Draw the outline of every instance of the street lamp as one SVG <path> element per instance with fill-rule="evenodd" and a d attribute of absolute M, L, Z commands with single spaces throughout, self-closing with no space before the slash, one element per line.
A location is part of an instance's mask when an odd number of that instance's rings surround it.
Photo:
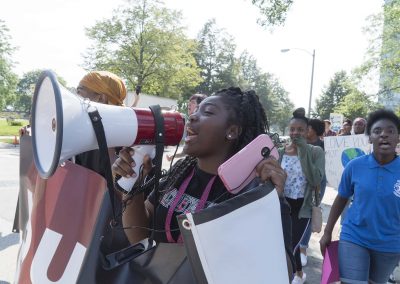
<path fill-rule="evenodd" d="M 305 49 L 299 48 L 288 48 L 286 49 L 281 49 L 281 52 L 286 53 L 284 52 L 288 52 L 291 50 L 299 50 L 304 52 L 312 56 L 312 67 L 311 78 L 310 93 L 309 98 L 308 113 L 308 117 L 310 117 L 311 105 L 312 98 L 313 84 L 314 71 L 315 55 L 315 50 L 314 48 L 312 53 L 309 51 Z"/>

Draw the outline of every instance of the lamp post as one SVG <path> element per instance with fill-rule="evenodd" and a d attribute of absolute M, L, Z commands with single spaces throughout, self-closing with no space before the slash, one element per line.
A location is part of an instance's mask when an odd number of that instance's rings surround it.
<path fill-rule="evenodd" d="M 291 50 L 299 50 L 304 52 L 312 56 L 312 67 L 311 76 L 310 93 L 309 98 L 308 113 L 308 117 L 310 117 L 311 107 L 312 96 L 313 88 L 314 69 L 315 57 L 315 49 L 313 49 L 313 52 L 311 52 L 305 49 L 299 48 L 290 48 L 286 49 L 281 49 L 281 52 L 288 52 Z"/>

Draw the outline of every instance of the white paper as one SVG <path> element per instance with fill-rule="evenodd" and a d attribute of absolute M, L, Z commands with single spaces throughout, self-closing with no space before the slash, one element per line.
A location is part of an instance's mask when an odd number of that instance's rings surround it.
<path fill-rule="evenodd" d="M 194 224 L 191 213 L 186 215 L 190 222 L 193 236 L 206 277 L 210 284 L 255 283 L 289 283 L 281 220 L 280 205 L 276 190 L 262 198 L 215 220 L 198 225 Z"/>

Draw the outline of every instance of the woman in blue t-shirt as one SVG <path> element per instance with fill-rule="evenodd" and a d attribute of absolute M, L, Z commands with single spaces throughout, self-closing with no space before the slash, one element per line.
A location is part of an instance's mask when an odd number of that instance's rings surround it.
<path fill-rule="evenodd" d="M 373 153 L 354 159 L 348 163 L 343 172 L 337 196 L 332 206 L 324 234 L 320 241 L 321 251 L 324 256 L 326 247 L 331 241 L 333 228 L 344 208 L 349 198 L 354 195 L 353 201 L 343 222 L 339 244 L 339 270 L 342 283 L 386 283 L 391 273 L 400 260 L 400 160 L 395 151 L 396 147 L 399 142 L 400 120 L 392 111 L 382 109 L 371 113 L 368 118 L 366 132 L 373 147 Z"/>

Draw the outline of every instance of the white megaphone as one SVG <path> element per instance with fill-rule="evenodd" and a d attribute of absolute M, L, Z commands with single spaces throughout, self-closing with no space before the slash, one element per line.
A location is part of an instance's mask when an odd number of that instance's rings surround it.
<path fill-rule="evenodd" d="M 32 137 L 34 161 L 39 174 L 43 178 L 47 178 L 53 175 L 59 164 L 77 154 L 91 150 L 98 149 L 98 145 L 95 133 L 88 112 L 93 109 L 97 109 L 101 117 L 108 147 L 143 145 L 137 148 L 137 152 L 141 152 L 142 156 L 146 153 L 151 155 L 154 151 L 155 131 L 155 120 L 150 109 L 146 109 L 108 105 L 92 102 L 70 92 L 58 83 L 55 75 L 50 71 L 43 71 L 36 85 L 33 98 L 32 111 Z M 164 137 L 165 145 L 178 145 L 183 136 L 185 120 L 179 112 L 162 111 L 162 115 L 164 119 Z M 120 186 L 127 191 L 131 189 L 136 179 L 121 179 Z M 135 171 L 139 168 L 142 162 L 135 159 L 136 164 Z"/>

